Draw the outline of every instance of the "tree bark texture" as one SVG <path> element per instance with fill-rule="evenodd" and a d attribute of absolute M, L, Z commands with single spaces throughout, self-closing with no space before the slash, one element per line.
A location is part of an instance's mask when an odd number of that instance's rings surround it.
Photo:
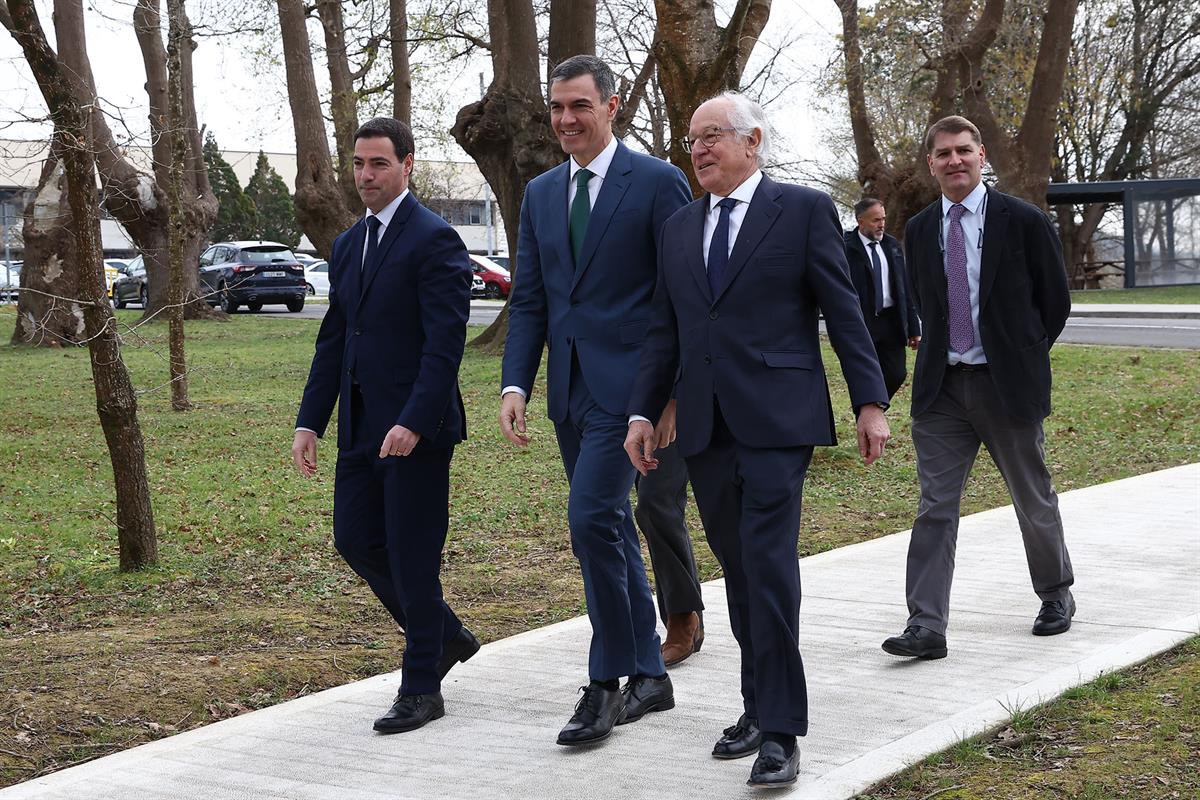
<path fill-rule="evenodd" d="M 582 54 L 594 55 L 596 51 L 596 0 L 554 0 L 550 4 L 548 55 L 546 69 L 546 84 L 549 85 L 549 76 L 557 65 L 569 57 Z M 592 25 L 585 24 L 590 18 Z"/>
<path fill-rule="evenodd" d="M 152 565 L 157 561 L 157 543 L 144 454 L 144 445 L 137 417 L 136 397 L 120 352 L 120 343 L 104 286 L 98 208 L 94 186 L 95 162 L 88 134 L 88 118 L 77 99 L 83 93 L 78 74 L 61 64 L 47 41 L 31 0 L 6 0 L 13 31 L 43 95 L 55 126 L 59 155 L 66 176 L 68 201 L 72 212 L 76 248 L 83 268 L 79 271 L 82 308 L 99 414 L 114 471 L 120 569 L 124 571 Z"/>
<path fill-rule="evenodd" d="M 186 361 L 183 304 L 183 285 L 186 233 L 184 186 L 184 173 L 188 160 L 187 128 L 185 118 L 181 51 L 188 46 L 189 32 L 184 15 L 184 0 L 168 0 L 168 34 L 169 138 L 171 145 L 171 157 L 169 175 L 170 198 L 169 215 L 168 299 L 169 347 L 171 402 L 174 411 L 190 410 Z"/>
<path fill-rule="evenodd" d="M 330 110 L 333 122 L 338 181 L 347 207 L 353 212 L 361 213 L 363 209 L 355 184 L 353 168 L 353 135 L 360 124 L 357 109 L 358 98 L 348 60 L 344 19 L 342 12 L 341 0 L 317 0 L 316 8 L 324 33 L 327 63 L 331 89 Z"/>
<path fill-rule="evenodd" d="M 389 32 L 393 82 L 393 116 L 411 126 L 411 103 L 412 97 L 411 74 L 409 60 L 408 41 L 407 6 L 406 0 L 389 0 Z"/>
<path fill-rule="evenodd" d="M 297 169 L 295 203 L 297 220 L 322 257 L 328 258 L 335 237 L 355 223 L 357 217 L 346 204 L 329 150 L 313 67 L 304 4 L 301 0 L 277 0 L 289 98 L 297 147 Z"/>

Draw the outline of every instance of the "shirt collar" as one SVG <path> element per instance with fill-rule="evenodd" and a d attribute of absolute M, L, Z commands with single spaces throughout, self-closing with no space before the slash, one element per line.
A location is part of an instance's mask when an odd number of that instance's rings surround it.
<path fill-rule="evenodd" d="M 749 204 L 754 196 L 755 192 L 763 177 L 761 170 L 756 169 L 753 173 L 734 189 L 728 196 L 728 197 L 743 203 Z M 710 200 L 709 211 L 711 212 L 724 197 L 715 195 L 710 193 Z"/>
<path fill-rule="evenodd" d="M 986 195 L 986 187 L 981 180 L 976 186 L 961 202 L 968 213 L 973 214 L 978 213 Z M 942 212 L 943 216 L 948 216 L 950 209 L 955 203 L 944 195 L 941 196 L 942 206 Z"/>
<path fill-rule="evenodd" d="M 856 228 L 856 231 L 865 248 L 869 248 L 870 244 L 874 243 L 881 244 L 881 240 L 878 241 L 871 239 L 863 234 L 861 230 Z"/>
<path fill-rule="evenodd" d="M 399 206 L 409 194 L 409 190 L 407 188 L 377 214 L 368 209 L 365 211 L 365 217 L 375 216 L 380 223 L 380 227 L 386 229 Z"/>
<path fill-rule="evenodd" d="M 604 179 L 609 168 L 617 148 L 617 139 L 614 135 L 605 147 L 586 167 L 593 175 Z M 570 159 L 570 176 L 573 182 L 576 174 L 581 167 L 572 155 Z"/>

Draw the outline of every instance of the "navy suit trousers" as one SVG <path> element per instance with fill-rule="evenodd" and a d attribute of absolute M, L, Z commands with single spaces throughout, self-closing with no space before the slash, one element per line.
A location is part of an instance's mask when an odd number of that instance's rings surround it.
<path fill-rule="evenodd" d="M 626 416 L 607 413 L 595 403 L 576 362 L 572 369 L 568 416 L 554 426 L 569 483 L 568 520 L 573 551 L 580 563 L 590 621 L 593 631 L 589 654 L 589 677 L 593 680 L 607 680 L 640 674 L 655 676 L 665 673 L 656 626 L 655 610 L 629 501 L 635 472 L 623 447 L 628 427 Z"/>

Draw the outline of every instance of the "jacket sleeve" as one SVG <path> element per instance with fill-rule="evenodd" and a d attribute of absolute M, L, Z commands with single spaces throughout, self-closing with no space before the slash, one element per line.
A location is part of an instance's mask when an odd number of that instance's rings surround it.
<path fill-rule="evenodd" d="M 1035 298 L 1049 345 L 1053 345 L 1064 328 L 1070 312 L 1071 304 L 1061 241 L 1045 214 L 1038 209 L 1033 209 L 1034 218 L 1029 225 L 1030 256 L 1028 262 L 1035 288 Z"/>
<path fill-rule="evenodd" d="M 513 275 L 514 282 L 509 303 L 509 320 L 502 365 L 501 386 L 518 386 L 525 391 L 527 400 L 531 399 L 533 386 L 547 337 L 548 309 L 536 230 L 532 221 L 531 192 L 527 190 L 521 208 L 516 259 L 517 268 Z"/>
<path fill-rule="evenodd" d="M 314 353 L 296 422 L 296 427 L 308 428 L 316 432 L 319 437 L 323 437 L 339 394 L 345 348 L 346 323 L 343 306 L 336 292 L 340 270 L 344 268 L 344 259 L 340 257 L 343 248 L 338 246 L 346 239 L 344 235 L 337 238 L 331 249 L 330 260 L 328 308 L 318 330 Z"/>

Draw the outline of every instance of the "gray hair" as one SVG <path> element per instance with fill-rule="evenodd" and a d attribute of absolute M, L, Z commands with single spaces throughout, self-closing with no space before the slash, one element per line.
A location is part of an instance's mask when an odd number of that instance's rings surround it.
<path fill-rule="evenodd" d="M 757 154 L 757 162 L 760 169 L 765 167 L 771 155 L 771 135 L 765 113 L 759 104 L 742 94 L 734 91 L 726 91 L 714 97 L 729 101 L 731 107 L 728 113 L 729 123 L 738 135 L 744 137 L 750 136 L 755 128 L 759 129 L 761 138 Z"/>

